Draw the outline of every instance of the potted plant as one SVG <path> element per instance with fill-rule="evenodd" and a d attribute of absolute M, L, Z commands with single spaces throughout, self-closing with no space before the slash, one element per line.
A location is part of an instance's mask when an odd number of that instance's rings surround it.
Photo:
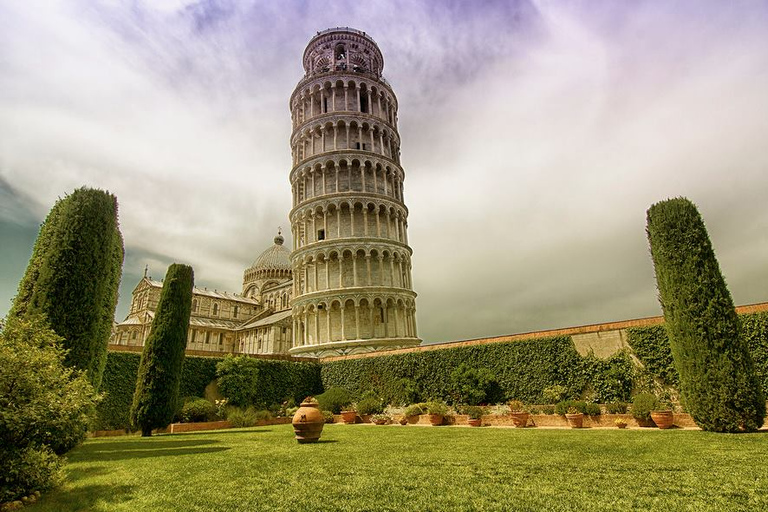
<path fill-rule="evenodd" d="M 442 424 L 444 420 L 444 417 L 448 414 L 449 410 L 447 405 L 443 402 L 439 401 L 431 401 L 426 403 L 427 414 L 429 415 L 429 421 L 432 426 L 438 426 Z"/>
<path fill-rule="evenodd" d="M 371 422 L 377 425 L 384 425 L 388 423 L 389 423 L 390 419 L 391 419 L 389 415 L 385 414 L 374 414 L 371 418 Z"/>
<path fill-rule="evenodd" d="M 649 393 L 639 393 L 633 397 L 631 413 L 641 427 L 650 427 L 654 426 L 651 416 L 651 411 L 656 410 L 659 408 L 658 398 L 654 395 Z"/>
<path fill-rule="evenodd" d="M 425 404 L 413 404 L 404 409 L 404 418 L 407 423 L 414 424 L 419 422 L 419 416 L 425 413 Z"/>
<path fill-rule="evenodd" d="M 464 413 L 468 415 L 468 424 L 472 427 L 477 427 L 481 426 L 482 422 L 482 418 L 484 411 L 482 407 L 476 406 L 469 406 L 464 409 Z"/>
<path fill-rule="evenodd" d="M 659 429 L 667 429 L 672 427 L 674 423 L 674 419 L 672 405 L 668 399 L 657 400 L 657 405 L 655 409 L 651 410 L 650 417 Z"/>
<path fill-rule="evenodd" d="M 625 429 L 627 427 L 627 423 L 624 419 L 620 418 L 618 418 L 614 420 L 614 424 L 615 424 L 617 428 L 621 429 Z"/>
<path fill-rule="evenodd" d="M 583 424 L 583 418 L 584 414 L 575 407 L 570 405 L 565 415 L 569 425 L 572 428 L 582 428 Z"/>
<path fill-rule="evenodd" d="M 354 405 L 353 405 L 346 410 L 341 411 L 342 420 L 344 424 L 354 424 L 357 419 L 357 413 L 356 409 Z"/>
<path fill-rule="evenodd" d="M 530 414 L 526 409 L 522 401 L 514 400 L 509 403 L 510 411 L 510 415 L 514 424 L 516 428 L 525 428 L 527 424 Z"/>

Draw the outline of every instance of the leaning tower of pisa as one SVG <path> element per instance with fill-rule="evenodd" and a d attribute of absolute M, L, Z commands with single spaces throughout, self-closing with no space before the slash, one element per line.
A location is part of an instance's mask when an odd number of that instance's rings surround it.
<path fill-rule="evenodd" d="M 375 41 L 364 32 L 349 28 L 335 28 L 320 32 L 310 40 L 302 56 L 305 73 L 289 99 L 293 130 L 290 142 L 293 160 L 290 176 L 294 205 L 290 214 L 293 243 L 291 258 L 293 273 L 293 343 L 290 352 L 295 355 L 325 356 L 357 353 L 418 345 L 415 317 L 415 293 L 412 289 L 411 254 L 407 236 L 407 211 L 403 195 L 404 172 L 400 165 L 400 139 L 397 129 L 397 99 L 390 85 L 382 76 L 383 56 Z"/>

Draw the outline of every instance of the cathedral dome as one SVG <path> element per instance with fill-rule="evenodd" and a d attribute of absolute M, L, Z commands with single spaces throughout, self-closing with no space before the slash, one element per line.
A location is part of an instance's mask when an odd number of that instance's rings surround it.
<path fill-rule="evenodd" d="M 257 257 L 250 269 L 256 273 L 258 278 L 271 277 L 280 278 L 284 277 L 291 278 L 291 272 L 290 251 L 283 246 L 284 239 L 279 233 L 274 239 L 274 245 L 263 252 Z"/>

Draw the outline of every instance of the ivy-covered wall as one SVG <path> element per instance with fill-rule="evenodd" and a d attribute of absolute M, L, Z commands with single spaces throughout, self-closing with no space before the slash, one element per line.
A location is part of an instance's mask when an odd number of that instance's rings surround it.
<path fill-rule="evenodd" d="M 576 397 L 586 393 L 599 402 L 627 398 L 632 386 L 633 368 L 626 353 L 618 354 L 608 360 L 579 356 L 569 335 L 528 340 L 451 348 L 324 362 L 321 372 L 325 389 L 335 386 L 345 388 L 359 395 L 371 391 L 384 398 L 397 395 L 404 378 L 415 381 L 421 400 L 438 399 L 453 402 L 458 393 L 449 376 L 462 363 L 489 369 L 494 375 L 498 384 L 500 401 L 515 399 L 530 403 L 541 403 L 543 390 L 554 385 L 564 386 L 569 396 Z"/>
<path fill-rule="evenodd" d="M 129 415 L 135 387 L 141 354 L 128 352 L 109 352 L 103 378 L 101 390 L 104 398 L 97 407 L 96 416 L 92 430 L 108 430 L 128 428 L 130 422 Z M 214 358 L 187 356 L 184 360 L 181 377 L 179 396 L 183 398 L 189 396 L 203 396 L 205 388 L 215 377 L 216 365 L 222 358 Z"/>
<path fill-rule="evenodd" d="M 670 349 L 668 336 L 664 325 L 650 327 L 632 328 L 627 329 L 628 336 L 627 340 L 634 353 L 643 364 L 648 372 L 665 384 L 675 387 L 679 383 L 679 378 Z M 761 383 L 764 394 L 768 397 L 768 312 L 761 312 L 738 315 L 741 326 L 741 334 L 747 341 L 753 360 L 756 372 Z"/>

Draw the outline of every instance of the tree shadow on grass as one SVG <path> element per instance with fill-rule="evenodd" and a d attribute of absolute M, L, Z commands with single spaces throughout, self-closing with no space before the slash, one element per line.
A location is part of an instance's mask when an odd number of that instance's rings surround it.
<path fill-rule="evenodd" d="M 36 512 L 48 512 L 106 510 L 111 510 L 117 504 L 129 501 L 134 498 L 135 486 L 127 485 L 105 485 L 88 485 L 80 487 L 69 487 L 65 489 L 58 489 L 45 493 L 37 503 L 30 508 Z"/>
<path fill-rule="evenodd" d="M 256 434 L 272 432 L 272 429 L 255 429 L 241 430 L 239 429 L 234 431 L 228 430 L 206 431 L 200 431 L 169 434 L 169 433 L 159 435 L 163 437 L 173 436 L 173 438 L 191 436 L 189 437 L 198 436 L 217 436 L 224 435 L 228 436 L 232 435 L 249 434 Z"/>
<path fill-rule="evenodd" d="M 135 439 L 105 443 L 86 444 L 69 455 L 70 462 L 91 462 L 105 460 L 111 461 L 133 459 L 214 453 L 229 450 L 229 447 L 207 446 L 219 443 L 221 441 L 206 439 L 172 439 L 154 440 L 150 438 L 139 438 Z"/>

